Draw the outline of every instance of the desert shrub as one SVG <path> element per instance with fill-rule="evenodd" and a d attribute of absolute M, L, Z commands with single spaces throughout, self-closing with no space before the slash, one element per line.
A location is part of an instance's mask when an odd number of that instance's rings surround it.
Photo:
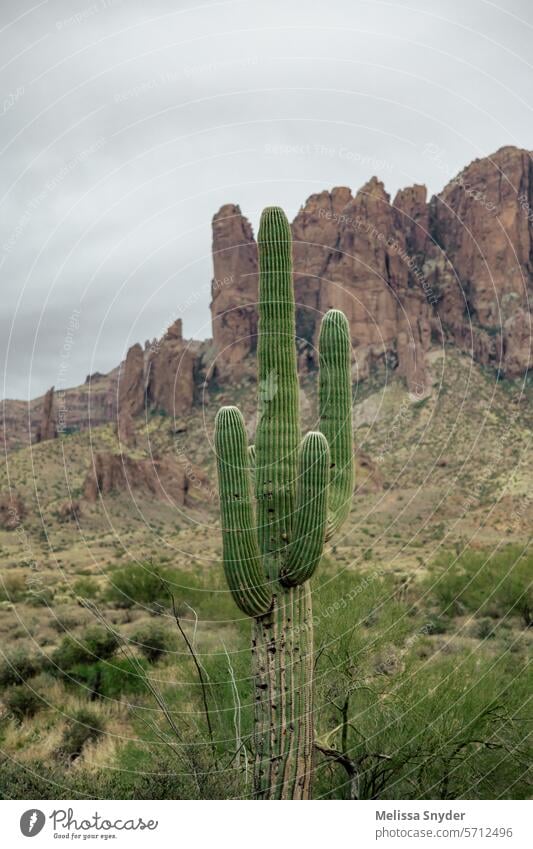
<path fill-rule="evenodd" d="M 144 564 L 131 564 L 114 570 L 108 576 L 109 585 L 105 597 L 117 607 L 130 608 L 136 605 L 141 606 L 155 613 L 160 613 L 170 608 L 172 595 L 179 613 L 186 618 L 192 616 L 191 607 L 200 619 L 219 622 L 227 620 L 235 622 L 235 606 L 220 569 L 206 575 L 194 570 L 182 571 L 149 562 Z"/>
<path fill-rule="evenodd" d="M 425 627 L 428 634 L 436 635 L 440 635 L 446 633 L 449 628 L 449 620 L 443 617 L 435 616 L 426 617 Z"/>
<path fill-rule="evenodd" d="M 374 665 L 379 654 L 388 652 L 395 654 L 407 635 L 413 634 L 422 623 L 414 622 L 407 605 L 397 600 L 397 587 L 392 576 L 384 576 L 376 570 L 357 574 L 345 572 L 333 577 L 324 568 L 324 573 L 320 575 L 313 589 L 316 646 L 323 645 L 350 664 L 366 668 Z"/>
<path fill-rule="evenodd" d="M 350 624 L 341 615 L 336 624 L 338 637 L 326 645 L 317 665 L 317 740 L 319 752 L 315 790 L 316 797 L 374 799 L 525 798 L 530 792 L 524 775 L 532 754 L 528 747 L 528 670 L 524 654 L 498 657 L 478 649 L 475 655 L 465 652 L 440 654 L 423 618 L 413 620 L 413 631 L 400 633 L 387 647 L 384 661 L 379 635 L 374 646 L 372 621 L 366 638 L 360 633 L 352 644 L 346 639 Z M 398 606 L 392 618 L 403 617 Z"/>
<path fill-rule="evenodd" d="M 76 799 L 76 795 L 70 795 L 71 788 L 67 786 L 63 780 L 64 776 L 56 769 L 49 764 L 45 764 L 39 761 L 27 763 L 18 763 L 15 759 L 5 758 L 0 763 L 0 799 L 49 799 L 60 794 Z"/>
<path fill-rule="evenodd" d="M 19 721 L 32 717 L 43 707 L 43 703 L 40 697 L 31 689 L 25 685 L 17 685 L 7 689 L 2 695 L 2 699 L 4 703 L 6 710 L 11 714 Z"/>
<path fill-rule="evenodd" d="M 25 599 L 26 603 L 34 607 L 48 607 L 53 603 L 55 595 L 55 589 L 48 586 L 38 586 L 36 587 L 30 588 L 26 594 Z"/>
<path fill-rule="evenodd" d="M 146 689 L 144 672 L 147 668 L 146 661 L 139 660 L 133 661 L 127 658 L 115 658 L 110 661 L 102 661 L 92 664 L 80 664 L 68 669 L 69 682 L 82 685 L 89 690 L 91 698 L 104 697 L 102 698 L 119 699 L 123 694 L 144 693 Z"/>
<path fill-rule="evenodd" d="M 22 767 L 11 765 L 8 773 L 20 794 L 15 798 L 51 798 L 50 782 L 67 789 L 61 793 L 69 798 L 163 800 L 188 799 L 215 799 L 238 798 L 246 794 L 247 790 L 238 770 L 215 772 L 209 758 L 194 745 L 182 747 L 183 757 L 178 757 L 175 751 L 160 744 L 140 749 L 128 743 L 119 753 L 116 770 L 105 769 L 95 770 L 76 769 L 72 771 L 59 769 L 38 763 L 32 766 L 33 774 L 27 774 Z M 0 769 L 0 790 L 9 783 L 3 781 Z"/>
<path fill-rule="evenodd" d="M 97 739 L 103 734 L 104 728 L 104 724 L 100 716 L 95 712 L 85 708 L 77 711 L 72 718 L 69 719 L 68 724 L 64 732 L 58 752 L 59 756 L 69 761 L 73 761 L 80 756 L 86 744 Z"/>
<path fill-rule="evenodd" d="M 443 614 L 450 615 L 471 613 L 485 617 L 502 618 L 508 616 L 520 616 L 527 627 L 533 623 L 533 589 L 531 578 L 533 571 L 533 553 L 524 554 L 517 546 L 509 546 L 504 549 L 493 552 L 468 550 L 457 558 L 450 554 L 444 556 L 435 563 L 425 584 L 426 591 L 435 599 Z"/>
<path fill-rule="evenodd" d="M 81 577 L 75 581 L 73 588 L 74 594 L 83 598 L 94 599 L 99 597 L 100 593 L 100 589 L 98 584 L 92 577 Z"/>
<path fill-rule="evenodd" d="M 17 602 L 24 599 L 28 589 L 27 583 L 23 575 L 17 574 L 10 575 L 8 574 L 3 574 L 0 580 L 0 601 L 11 602 Z"/>
<path fill-rule="evenodd" d="M 328 572 L 319 577 L 313 593 L 315 599 L 317 739 L 319 753 L 314 791 L 317 798 L 395 799 L 402 798 L 524 798 L 530 793 L 524 775 L 531 753 L 528 749 L 528 671 L 525 651 L 495 657 L 490 645 L 473 653 L 449 649 L 439 654 L 444 629 L 448 634 L 453 626 L 449 618 L 442 620 L 424 608 L 424 599 L 431 601 L 426 586 L 415 587 L 411 595 L 416 608 L 406 599 L 398 600 L 391 579 L 376 572 L 356 575 L 346 573 L 332 577 Z"/>
<path fill-rule="evenodd" d="M 53 612 L 54 612 L 55 616 L 51 617 L 48 625 L 57 632 L 60 633 L 70 632 L 80 624 L 79 608 L 71 609 L 60 608 L 56 607 Z"/>
<path fill-rule="evenodd" d="M 223 570 L 217 569 L 207 571 L 193 567 L 190 571 L 180 570 L 174 570 L 169 586 L 174 598 L 178 612 L 183 618 L 193 618 L 193 610 L 201 621 L 209 621 L 215 624 L 231 622 L 234 627 L 243 626 L 247 635 L 249 622 L 241 617 L 236 617 L 235 603 L 229 591 L 225 582 Z"/>
<path fill-rule="evenodd" d="M 5 687 L 23 682 L 31 678 L 40 672 L 43 664 L 41 658 L 30 654 L 26 648 L 18 648 L 3 657 L 0 663 L 0 687 Z"/>
<path fill-rule="evenodd" d="M 145 624 L 136 630 L 132 636 L 132 640 L 139 650 L 150 663 L 154 663 L 164 654 L 170 652 L 176 643 L 176 638 L 174 632 L 164 625 L 157 622 Z"/>
<path fill-rule="evenodd" d="M 243 744 L 251 741 L 252 733 L 253 712 L 248 706 L 252 705 L 254 696 L 252 684 L 250 658 L 247 648 L 250 634 L 245 634 L 243 644 L 243 650 L 216 653 L 200 658 L 206 679 L 206 689 L 214 731 L 214 736 L 219 750 L 225 757 L 229 755 L 230 760 Z M 200 686 L 195 685 L 186 697 L 195 699 L 197 721 L 196 732 L 198 739 L 208 743 L 207 728 L 201 698 Z M 182 659 L 182 663 L 186 666 L 186 681 L 198 682 L 197 673 L 189 660 Z M 242 762 L 242 758 L 237 758 L 233 765 Z"/>
<path fill-rule="evenodd" d="M 96 626 L 87 629 L 85 633 L 77 639 L 70 635 L 65 636 L 60 645 L 51 655 L 51 672 L 55 668 L 65 672 L 80 664 L 93 664 L 99 660 L 104 660 L 113 656 L 120 643 L 118 635 L 102 627 Z"/>
<path fill-rule="evenodd" d="M 145 564 L 131 564 L 115 570 L 108 575 L 109 584 L 106 595 L 107 599 L 118 608 L 130 608 L 136 605 L 147 607 L 157 612 L 169 603 L 169 596 L 166 587 L 166 583 L 171 577 L 170 572 L 149 562 Z"/>
<path fill-rule="evenodd" d="M 120 658 L 106 663 L 102 665 L 102 680 L 101 691 L 103 695 L 109 698 L 118 698 L 123 694 L 144 693 L 146 690 L 145 677 L 144 673 L 147 668 L 147 663 L 141 659 L 133 661 L 128 658 Z"/>
<path fill-rule="evenodd" d="M 472 635 L 482 640 L 495 638 L 496 634 L 494 620 L 489 618 L 483 618 L 476 621 L 472 631 Z"/>

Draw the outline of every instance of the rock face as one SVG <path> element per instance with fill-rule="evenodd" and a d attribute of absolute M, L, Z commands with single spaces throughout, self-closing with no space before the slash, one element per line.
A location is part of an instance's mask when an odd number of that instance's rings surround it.
<path fill-rule="evenodd" d="M 352 194 L 348 188 L 335 188 L 330 192 L 324 191 L 319 194 L 312 195 L 298 213 L 292 225 L 295 296 L 297 304 L 297 317 L 298 335 L 313 346 L 315 342 L 316 328 L 320 318 L 321 289 L 327 278 L 327 269 L 333 251 L 337 246 L 339 235 L 339 219 L 344 209 L 352 200 Z"/>
<path fill-rule="evenodd" d="M 335 248 L 330 252 L 320 290 L 318 319 L 330 308 L 341 309 L 347 316 L 350 324 L 359 377 L 367 377 L 373 365 L 380 361 L 387 367 L 398 367 L 413 391 L 424 391 L 426 378 L 424 363 L 425 352 L 429 349 L 431 310 L 430 305 L 411 274 L 405 234 L 399 225 L 398 218 L 382 183 L 373 177 L 349 202 L 338 217 L 338 235 Z M 315 337 L 319 326 L 318 320 L 315 327 Z"/>
<path fill-rule="evenodd" d="M 531 366 L 532 330 L 531 314 L 523 309 L 519 308 L 506 320 L 504 325 L 502 358 L 505 365 L 505 373 L 511 377 L 517 377 L 523 375 Z"/>
<path fill-rule="evenodd" d="M 88 377 L 83 385 L 66 389 L 55 389 L 52 398 L 50 389 L 45 395 L 27 402 L 8 399 L 0 401 L 0 439 L 9 451 L 25 447 L 41 439 L 42 434 L 53 433 L 54 424 L 57 435 L 67 435 L 72 432 L 96 427 L 114 420 L 117 406 L 117 385 L 119 369 L 117 368 L 103 376 L 97 373 Z"/>
<path fill-rule="evenodd" d="M 81 506 L 79 500 L 76 499 L 72 500 L 67 500 L 61 504 L 58 510 L 58 518 L 61 523 L 71 522 L 77 522 L 81 517 Z"/>
<path fill-rule="evenodd" d="M 100 495 L 107 496 L 124 492 L 129 493 L 133 499 L 137 492 L 179 506 L 201 503 L 203 489 L 207 492 L 208 482 L 205 473 L 198 467 L 176 461 L 174 457 L 166 456 L 148 459 L 134 459 L 124 454 L 114 454 L 110 452 L 101 452 L 95 454 L 84 484 L 84 496 L 87 501 L 95 503 Z"/>
<path fill-rule="evenodd" d="M 57 438 L 57 431 L 54 404 L 54 387 L 51 387 L 45 394 L 43 401 L 40 424 L 37 429 L 35 440 L 37 443 Z"/>
<path fill-rule="evenodd" d="M 162 339 L 147 343 L 144 349 L 137 343 L 130 348 L 124 362 L 106 375 L 95 373 L 87 377 L 84 384 L 76 388 L 48 392 L 43 396 L 28 402 L 4 400 L 0 404 L 0 437 L 9 450 L 15 450 L 36 441 L 52 438 L 53 434 L 67 435 L 72 432 L 96 427 L 109 422 L 115 422 L 121 441 L 128 445 L 135 445 L 135 418 L 144 413 L 145 407 L 162 411 L 171 416 L 180 416 L 190 411 L 194 402 L 195 388 L 195 373 L 205 355 L 205 343 L 183 341 L 180 318 L 173 324 Z"/>
<path fill-rule="evenodd" d="M 67 435 L 71 432 L 97 427 L 114 419 L 116 412 L 117 404 L 119 367 L 104 375 L 97 373 L 91 375 L 86 383 L 81 386 L 68 389 L 55 391 L 55 400 L 57 411 L 57 427 L 60 434 Z"/>
<path fill-rule="evenodd" d="M 340 187 L 310 197 L 293 222 L 295 286 L 297 309 L 297 334 L 309 347 L 307 359 L 316 362 L 316 344 L 321 317 L 330 307 L 345 311 L 350 323 L 359 377 L 367 377 L 373 364 L 380 360 L 387 366 L 398 366 L 412 390 L 422 393 L 426 386 L 425 354 L 429 348 L 431 331 L 431 306 L 421 286 L 417 286 L 410 268 L 406 233 L 402 228 L 402 216 L 391 204 L 382 184 L 375 177 L 353 197 L 349 189 Z M 221 318 L 214 301 L 213 331 L 216 344 L 230 345 L 230 339 L 250 339 L 251 319 L 237 310 L 233 310 L 233 325 L 221 342 L 217 341 L 217 326 Z M 253 275 L 247 275 L 237 264 L 242 253 L 234 252 L 232 272 L 235 279 L 248 281 L 247 299 L 256 298 L 257 283 L 256 264 Z M 416 202 L 425 214 L 425 190 L 415 192 L 413 202 L 410 197 L 402 199 L 404 206 Z M 238 345 L 231 355 L 243 357 L 252 350 L 250 345 Z M 218 255 L 218 228 L 214 227 L 214 258 Z M 233 304 L 231 285 L 225 289 L 225 302 Z M 248 238 L 245 262 L 255 254 Z M 219 216 L 239 207 L 224 207 L 214 220 L 218 224 Z M 242 283 L 238 288 L 241 297 L 243 289 Z M 249 224 L 246 231 L 251 239 Z M 225 366 L 231 365 L 225 357 Z"/>
<path fill-rule="evenodd" d="M 145 355 L 141 345 L 137 343 L 129 349 L 125 360 L 121 365 L 118 388 L 117 429 L 120 442 L 133 447 L 136 441 L 134 418 L 142 412 L 145 406 L 146 394 L 146 380 Z"/>
<path fill-rule="evenodd" d="M 473 350 L 474 357 L 484 364 L 499 367 L 509 378 L 522 374 L 530 361 L 530 342 L 531 320 L 528 304 L 532 294 L 533 268 L 533 166 L 529 152 L 512 147 L 504 147 L 492 156 L 475 161 L 462 171 L 430 204 L 430 230 L 435 243 L 427 247 L 426 272 L 439 297 L 438 312 L 448 336 L 463 350 Z"/>
<path fill-rule="evenodd" d="M 132 418 L 138 415 L 144 410 L 146 391 L 145 362 L 145 356 L 141 345 L 137 343 L 129 348 L 125 361 L 122 365 L 119 380 L 118 405 L 119 414 L 129 414 Z"/>
<path fill-rule="evenodd" d="M 119 438 L 128 445 L 135 445 L 134 418 L 142 413 L 145 408 L 158 410 L 175 417 L 190 411 L 194 401 L 195 348 L 183 340 L 181 318 L 173 323 L 162 339 L 146 345 L 145 350 L 137 343 L 131 347 L 122 366 L 119 381 L 117 421 Z"/>
<path fill-rule="evenodd" d="M 373 178 L 353 196 L 348 188 L 337 188 L 311 196 L 293 221 L 295 288 L 297 307 L 297 333 L 308 346 L 307 361 L 317 360 L 314 352 L 321 315 L 331 307 L 342 309 L 349 318 L 359 378 L 366 377 L 377 363 L 404 376 L 411 391 L 422 397 L 428 385 L 426 355 L 432 344 L 454 343 L 484 365 L 493 365 L 510 377 L 521 376 L 531 363 L 531 316 L 529 307 L 533 278 L 533 168 L 529 152 L 506 146 L 492 156 L 473 162 L 440 193 L 427 202 L 425 186 L 415 185 L 398 192 L 393 204 L 379 179 Z M 237 206 L 226 205 L 213 218 L 213 249 L 215 278 L 227 277 L 222 293 L 212 293 L 213 334 L 222 375 L 230 373 L 254 348 L 257 256 L 251 227 Z"/>
<path fill-rule="evenodd" d="M 239 206 L 229 204 L 222 207 L 213 219 L 213 255 L 214 277 L 212 284 L 212 300 L 211 305 L 213 336 L 217 353 L 215 367 L 217 374 L 223 378 L 230 376 L 233 368 L 241 363 L 256 348 L 258 272 L 257 248 L 250 223 L 241 213 Z"/>
<path fill-rule="evenodd" d="M 191 409 L 194 399 L 194 371 L 195 361 L 194 352 L 188 343 L 183 340 L 182 333 L 182 322 L 179 318 L 168 330 L 163 339 L 149 350 L 147 366 L 148 373 L 147 380 L 147 402 L 156 409 L 161 410 L 174 417 L 184 414 Z"/>

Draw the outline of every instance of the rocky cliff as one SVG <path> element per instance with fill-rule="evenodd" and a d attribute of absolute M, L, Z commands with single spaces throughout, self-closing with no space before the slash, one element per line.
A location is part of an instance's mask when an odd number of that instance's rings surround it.
<path fill-rule="evenodd" d="M 425 246 L 425 272 L 439 299 L 437 312 L 448 336 L 464 351 L 471 351 L 479 362 L 499 368 L 507 377 L 518 377 L 528 368 L 531 352 L 531 328 L 530 301 L 533 279 L 533 166 L 530 153 L 513 147 L 504 147 L 491 157 L 476 160 L 448 184 L 442 192 L 430 201 L 429 237 Z"/>
<path fill-rule="evenodd" d="M 248 354 L 255 350 L 257 327 L 257 311 L 258 267 L 257 249 L 250 223 L 242 215 L 239 206 L 229 204 L 222 207 L 214 217 L 212 225 L 213 235 L 212 249 L 214 276 L 212 283 L 212 301 L 211 306 L 213 339 L 216 351 L 215 367 L 220 378 L 227 378 L 236 366 L 240 365 Z"/>
<path fill-rule="evenodd" d="M 44 424 L 48 422 L 55 427 L 59 436 L 80 430 L 97 427 L 115 419 L 117 407 L 117 388 L 119 368 L 115 368 L 106 375 L 96 374 L 87 376 L 85 383 L 80 386 L 66 389 L 57 389 L 53 392 L 52 405 L 50 407 L 50 389 L 45 395 L 29 401 L 24 401 L 7 399 L 0 401 L 0 441 L 9 450 L 17 450 L 39 440 Z"/>
<path fill-rule="evenodd" d="M 298 306 L 297 333 L 308 346 L 307 358 L 312 361 L 321 314 L 331 307 L 341 308 L 349 316 L 358 376 L 364 378 L 377 363 L 404 376 L 411 390 L 423 395 L 427 383 L 426 355 L 432 345 L 454 343 L 484 365 L 494 366 L 510 378 L 521 376 L 529 366 L 531 350 L 531 319 L 529 303 L 533 279 L 533 169 L 529 152 L 506 146 L 490 157 L 475 161 L 428 202 L 425 186 L 415 185 L 399 191 L 392 203 L 380 180 L 373 178 L 354 195 L 345 187 L 310 196 L 293 221 L 295 285 Z M 218 350 L 217 364 L 223 377 L 254 348 L 254 307 L 257 296 L 257 255 L 251 227 L 237 206 L 227 205 L 213 219 L 214 272 L 212 310 L 214 339 Z"/>
<path fill-rule="evenodd" d="M 35 442 L 42 442 L 51 439 L 55 439 L 57 435 L 56 415 L 54 401 L 54 387 L 51 387 L 46 393 L 43 400 L 41 415 L 41 419 L 35 437 Z"/>
<path fill-rule="evenodd" d="M 162 339 L 146 345 L 144 350 L 138 343 L 129 349 L 125 360 L 121 366 L 118 384 L 118 399 L 117 418 L 118 432 L 121 440 L 131 445 L 135 441 L 133 419 L 144 411 L 154 410 L 162 412 L 174 417 L 182 415 L 191 410 L 194 400 L 194 377 L 196 360 L 198 355 L 198 344 L 183 340 L 181 319 L 177 319 L 166 332 Z"/>

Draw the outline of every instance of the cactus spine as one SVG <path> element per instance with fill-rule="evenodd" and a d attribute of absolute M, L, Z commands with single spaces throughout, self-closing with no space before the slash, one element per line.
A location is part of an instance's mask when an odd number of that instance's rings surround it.
<path fill-rule="evenodd" d="M 353 483 L 350 359 L 350 333 L 345 315 L 332 309 L 323 317 L 319 341 L 320 374 L 319 383 L 320 430 L 300 438 L 291 237 L 289 224 L 282 210 L 273 206 L 263 211 L 258 236 L 260 275 L 258 349 L 259 410 L 255 446 L 248 447 L 243 417 L 236 407 L 221 407 L 215 419 L 215 448 L 217 456 L 223 544 L 223 563 L 228 585 L 239 608 L 253 619 L 252 649 L 254 684 L 254 791 L 256 798 L 307 799 L 310 793 L 313 750 L 313 637 L 310 580 L 319 562 L 325 542 L 339 528 L 349 512 Z"/>

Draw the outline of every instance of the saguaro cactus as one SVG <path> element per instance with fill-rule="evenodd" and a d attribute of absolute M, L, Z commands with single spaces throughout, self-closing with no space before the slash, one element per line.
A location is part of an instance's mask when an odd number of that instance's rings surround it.
<path fill-rule="evenodd" d="M 223 544 L 223 563 L 228 585 L 239 608 L 253 619 L 252 647 L 254 686 L 254 791 L 257 798 L 307 799 L 310 793 L 313 752 L 313 648 L 312 605 L 309 581 L 319 562 L 326 542 L 349 513 L 353 484 L 350 359 L 350 333 L 345 315 L 332 309 L 323 317 L 319 341 L 319 402 L 320 430 L 300 438 L 291 239 L 290 227 L 282 210 L 273 206 L 263 211 L 258 236 L 260 276 L 259 297 L 258 359 L 259 410 L 255 445 L 248 448 L 244 420 L 239 410 L 234 406 L 220 408 L 215 421 L 215 448 L 217 456 Z"/>

